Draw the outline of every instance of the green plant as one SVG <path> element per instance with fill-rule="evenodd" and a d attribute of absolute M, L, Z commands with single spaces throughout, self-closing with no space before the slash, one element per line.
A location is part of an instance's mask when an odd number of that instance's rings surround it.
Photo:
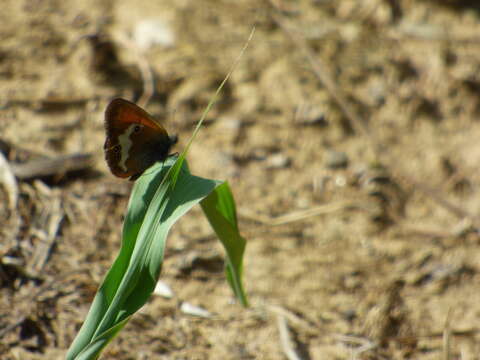
<path fill-rule="evenodd" d="M 227 254 L 226 265 L 227 279 L 236 296 L 243 305 L 247 307 L 247 300 L 241 283 L 242 261 L 246 241 L 239 234 L 233 198 L 228 183 L 196 177 L 190 173 L 181 155 L 178 159 L 170 158 L 163 164 L 157 163 L 149 169 L 138 179 L 133 188 L 123 229 L 122 246 L 118 256 L 108 273 L 94 300 L 86 320 L 67 354 L 67 359 L 96 359 L 100 352 L 128 321 L 130 317 L 146 303 L 153 291 L 161 270 L 167 235 L 172 225 L 183 215 L 196 204 L 200 202 L 203 210 L 214 230 L 224 246 Z"/>
<path fill-rule="evenodd" d="M 196 204 L 200 203 L 204 212 L 226 251 L 226 273 L 227 279 L 235 295 L 242 305 L 247 306 L 248 302 L 242 284 L 242 263 L 246 242 L 239 232 L 234 201 L 228 183 L 194 176 L 190 173 L 185 157 L 192 142 L 200 128 L 201 124 L 253 35 L 253 30 L 250 37 L 237 60 L 208 105 L 184 151 L 178 156 L 170 157 L 163 163 L 158 163 L 149 168 L 136 182 L 132 191 L 123 228 L 121 250 L 114 263 L 106 276 L 95 297 L 86 319 L 70 348 L 67 354 L 67 359 L 84 360 L 98 358 L 102 350 L 126 324 L 132 315 L 143 306 L 152 294 L 161 270 L 167 235 L 172 225 L 183 215 Z"/>

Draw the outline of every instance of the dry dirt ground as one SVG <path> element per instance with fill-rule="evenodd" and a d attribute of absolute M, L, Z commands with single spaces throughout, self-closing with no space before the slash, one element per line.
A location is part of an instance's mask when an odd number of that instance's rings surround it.
<path fill-rule="evenodd" d="M 176 149 L 181 150 L 210 98 L 239 53 L 254 25 L 256 30 L 253 40 L 208 118 L 188 157 L 193 172 L 201 176 L 229 180 L 237 201 L 241 230 L 248 241 L 243 279 L 252 305 L 247 310 L 234 302 L 223 273 L 223 252 L 199 209 L 192 210 L 172 229 L 161 279 L 175 292 L 171 300 L 155 295 L 105 350 L 103 359 L 285 359 L 288 350 L 302 359 L 471 359 L 480 359 L 480 191 L 480 100 L 480 7 L 477 1 L 366 0 L 232 1 L 3 0 L 0 15 L 0 148 L 17 179 L 18 201 L 5 163 L 1 167 L 0 250 L 0 359 L 61 359 L 83 321 L 96 290 L 119 249 L 123 215 L 132 183 L 112 177 L 103 159 L 103 112 L 110 99 L 120 96 L 141 103 L 181 139 Z M 199 318 L 180 311 L 184 301 L 212 312 L 210 318 Z"/>

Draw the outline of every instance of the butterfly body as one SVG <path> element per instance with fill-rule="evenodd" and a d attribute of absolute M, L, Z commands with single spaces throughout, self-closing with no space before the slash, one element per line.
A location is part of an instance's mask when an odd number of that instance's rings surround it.
<path fill-rule="evenodd" d="M 149 167 L 158 161 L 163 161 L 168 157 L 171 147 L 175 144 L 177 140 L 176 136 L 169 136 L 166 130 L 151 116 L 144 110 L 135 104 L 123 99 L 118 98 L 111 101 L 105 112 L 105 119 L 106 139 L 104 147 L 106 161 L 111 171 L 115 176 L 123 178 L 130 177 L 130 181 L 136 179 Z"/>

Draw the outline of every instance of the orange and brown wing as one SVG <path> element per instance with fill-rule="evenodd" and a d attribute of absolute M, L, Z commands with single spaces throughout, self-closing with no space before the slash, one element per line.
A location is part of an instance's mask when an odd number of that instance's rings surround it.
<path fill-rule="evenodd" d="M 105 115 L 106 140 L 104 146 L 106 162 L 114 175 L 124 178 L 133 176 L 142 173 L 148 166 L 152 165 L 152 161 L 148 160 L 153 156 L 148 153 L 155 150 L 154 145 L 160 143 L 169 141 L 168 133 L 158 122 L 145 111 L 133 103 L 123 99 L 118 98 L 111 101 L 106 110 Z M 135 133 L 134 128 L 139 124 L 142 130 Z"/>
<path fill-rule="evenodd" d="M 124 99 L 118 98 L 111 101 L 107 107 L 105 113 L 105 126 L 107 134 L 107 138 L 112 137 L 114 138 L 125 131 L 131 124 L 140 124 L 150 128 L 156 134 L 162 133 L 164 136 L 168 136 L 167 131 L 149 114 L 144 110 L 135 104 Z"/>

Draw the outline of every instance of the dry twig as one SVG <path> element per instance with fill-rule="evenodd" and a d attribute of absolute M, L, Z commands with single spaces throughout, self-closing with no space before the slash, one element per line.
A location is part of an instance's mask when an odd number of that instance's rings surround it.
<path fill-rule="evenodd" d="M 61 156 L 54 158 L 47 158 L 35 159 L 22 163 L 11 164 L 12 170 L 16 177 L 21 180 L 52 176 L 61 176 L 70 171 L 77 171 L 86 169 L 91 166 L 93 158 L 93 154 L 83 154 L 76 154 Z"/>

